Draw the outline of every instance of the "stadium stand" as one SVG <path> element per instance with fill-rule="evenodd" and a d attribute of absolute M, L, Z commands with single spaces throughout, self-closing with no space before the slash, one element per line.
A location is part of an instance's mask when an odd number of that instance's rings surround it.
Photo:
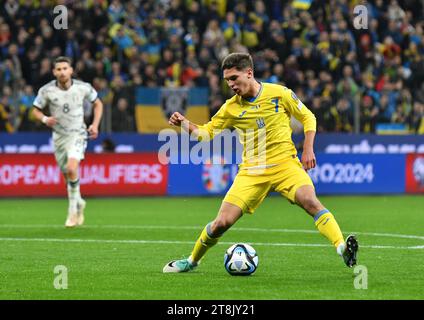
<path fill-rule="evenodd" d="M 174 103 L 185 110 L 194 121 L 203 122 L 208 120 L 231 93 L 222 81 L 219 65 L 224 55 L 235 51 L 250 52 L 255 60 L 257 78 L 268 82 L 281 83 L 293 89 L 301 100 L 317 115 L 320 132 L 407 133 L 424 134 L 424 34 L 423 3 L 418 0 L 396 1 L 372 1 L 322 0 L 306 1 L 172 0 L 150 1 L 91 0 L 83 1 L 7 0 L 2 3 L 0 10 L 0 132 L 43 131 L 44 127 L 34 122 L 29 112 L 34 96 L 41 85 L 51 79 L 51 59 L 60 55 L 67 55 L 73 59 L 76 76 L 93 83 L 106 107 L 106 115 L 102 124 L 102 131 L 137 131 L 141 133 L 152 133 L 166 127 L 167 106 Z M 68 29 L 55 30 L 53 7 L 59 4 L 66 5 L 68 16 Z M 367 10 L 367 29 L 355 29 L 353 22 L 355 17 L 354 8 L 362 4 Z M 165 104 L 161 98 L 171 93 L 174 100 Z M 200 92 L 187 99 L 183 96 L 195 91 Z"/>

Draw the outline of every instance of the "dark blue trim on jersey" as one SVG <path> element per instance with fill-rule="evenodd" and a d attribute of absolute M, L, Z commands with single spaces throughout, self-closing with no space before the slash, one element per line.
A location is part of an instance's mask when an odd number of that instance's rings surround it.
<path fill-rule="evenodd" d="M 245 98 L 243 97 L 241 98 L 251 103 L 255 101 L 260 95 L 261 94 L 263 89 L 263 85 L 262 82 L 259 82 L 260 86 L 260 89 L 257 95 L 253 97 L 249 98 Z"/>
<path fill-rule="evenodd" d="M 316 222 L 323 214 L 328 213 L 329 213 L 329 210 L 328 209 L 324 209 L 320 211 L 314 216 L 314 221 Z"/>

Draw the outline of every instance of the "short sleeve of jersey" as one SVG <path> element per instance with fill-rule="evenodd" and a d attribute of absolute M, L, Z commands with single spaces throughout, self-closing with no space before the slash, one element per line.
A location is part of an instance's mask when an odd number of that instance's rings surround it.
<path fill-rule="evenodd" d="M 44 109 L 47 105 L 48 103 L 48 99 L 46 91 L 44 87 L 40 88 L 34 100 L 33 105 L 38 108 L 40 109 Z"/>
<path fill-rule="evenodd" d="M 283 99 L 282 100 L 287 111 L 303 124 L 304 128 L 304 132 L 311 131 L 316 131 L 316 119 L 314 115 L 300 100 L 292 90 L 288 89 L 284 89 L 282 95 Z"/>
<path fill-rule="evenodd" d="M 92 85 L 88 84 L 87 93 L 85 97 L 88 100 L 92 103 L 97 99 L 98 95 L 97 91 L 94 89 Z"/>

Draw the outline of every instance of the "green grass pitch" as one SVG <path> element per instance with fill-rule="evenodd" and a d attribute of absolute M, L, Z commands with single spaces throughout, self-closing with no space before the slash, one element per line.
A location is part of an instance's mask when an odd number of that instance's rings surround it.
<path fill-rule="evenodd" d="M 347 268 L 328 241 L 317 232 L 312 219 L 298 207 L 277 196 L 267 198 L 254 215 L 244 217 L 223 236 L 220 243 L 209 251 L 195 272 L 182 274 L 162 274 L 162 268 L 169 260 L 188 256 L 202 228 L 215 217 L 222 198 L 134 198 L 88 199 L 85 226 L 66 230 L 63 225 L 66 217 L 67 199 L 30 199 L 0 200 L 0 299 L 156 299 L 160 300 L 189 299 L 217 299 L 222 300 L 243 299 L 423 299 L 424 223 L 424 196 L 379 196 L 319 197 L 325 206 L 334 213 L 345 236 L 350 232 L 356 232 L 360 245 L 358 264 L 366 267 L 367 289 L 355 289 L 354 282 L 357 275 L 364 277 L 356 283 L 364 284 L 366 273 L 355 274 L 354 269 Z M 259 256 L 259 267 L 251 277 L 231 277 L 223 267 L 224 251 L 234 242 L 246 242 L 253 245 Z M 68 289 L 60 290 L 54 288 L 54 269 L 59 264 L 68 269 Z"/>

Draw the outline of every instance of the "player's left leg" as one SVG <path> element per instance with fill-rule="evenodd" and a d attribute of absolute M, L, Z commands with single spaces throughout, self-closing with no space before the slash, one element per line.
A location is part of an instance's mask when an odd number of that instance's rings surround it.
<path fill-rule="evenodd" d="M 320 233 L 328 239 L 336 248 L 338 254 L 343 257 L 344 261 L 349 268 L 356 264 L 356 256 L 358 248 L 358 244 L 354 234 L 347 237 L 346 241 L 344 241 L 342 233 L 336 219 L 330 211 L 324 207 L 316 196 L 314 187 L 311 185 L 304 185 L 296 189 L 295 198 L 296 203 L 300 206 L 309 214 L 314 218 L 315 224 Z"/>
<path fill-rule="evenodd" d="M 314 218 L 315 224 L 320 233 L 328 239 L 336 248 L 338 254 L 342 256 L 346 264 L 350 267 L 356 263 L 356 253 L 358 249 L 358 245 L 355 236 L 349 236 L 344 242 L 342 233 L 338 224 L 335 218 L 331 212 L 323 206 L 316 196 L 315 189 L 312 180 L 303 168 L 298 158 L 294 158 L 287 161 L 279 172 L 274 173 L 273 186 L 277 192 L 279 192 L 288 199 L 291 203 L 295 203 L 304 209 L 310 215 Z"/>
<path fill-rule="evenodd" d="M 329 239 L 336 248 L 340 245 L 344 243 L 343 236 L 339 227 L 334 217 L 330 211 L 323 206 L 316 196 L 315 191 L 313 186 L 309 185 L 303 185 L 296 190 L 295 197 L 295 202 L 301 207 L 310 215 L 314 218 L 315 224 L 320 232 L 322 234 L 328 239 Z"/>

